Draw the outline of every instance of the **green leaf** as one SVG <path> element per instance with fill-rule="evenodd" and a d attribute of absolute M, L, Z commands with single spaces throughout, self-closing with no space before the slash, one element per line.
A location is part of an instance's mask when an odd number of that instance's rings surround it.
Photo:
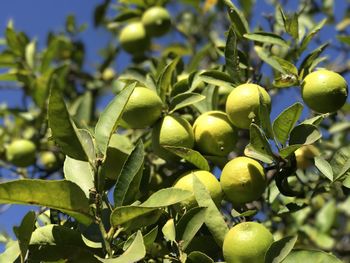
<path fill-rule="evenodd" d="M 273 129 L 275 136 L 279 142 L 283 145 L 287 142 L 290 133 L 299 118 L 301 114 L 303 109 L 303 105 L 302 104 L 297 102 L 280 113 L 273 123 Z"/>
<path fill-rule="evenodd" d="M 320 156 L 317 156 L 313 159 L 315 160 L 315 164 L 316 168 L 332 182 L 333 182 L 333 171 L 331 166 L 324 158 Z"/>
<path fill-rule="evenodd" d="M 131 153 L 126 161 L 120 174 L 117 180 L 113 195 L 114 197 L 114 202 L 116 207 L 123 205 L 133 180 L 135 178 L 142 168 L 144 159 L 144 147 L 142 141 L 143 140 L 139 140 L 134 149 Z"/>
<path fill-rule="evenodd" d="M 204 82 L 211 84 L 215 86 L 223 86 L 229 88 L 233 88 L 233 85 L 235 82 L 229 75 L 223 72 L 216 70 L 208 70 L 203 72 L 199 75 L 199 79 L 203 81 Z"/>
<path fill-rule="evenodd" d="M 169 114 L 170 114 L 180 109 L 191 105 L 197 102 L 201 101 L 205 99 L 205 96 L 201 95 L 197 93 L 181 93 L 172 98 L 169 107 Z"/>
<path fill-rule="evenodd" d="M 292 36 L 295 40 L 298 40 L 299 38 L 299 31 L 298 14 L 296 13 L 294 13 L 293 16 L 287 18 L 285 22 L 285 28 L 286 32 Z"/>
<path fill-rule="evenodd" d="M 192 72 L 198 69 L 198 68 L 200 64 L 208 53 L 211 52 L 214 47 L 212 43 L 210 43 L 203 46 L 203 47 L 194 54 L 187 66 L 186 72 Z"/>
<path fill-rule="evenodd" d="M 12 27 L 7 27 L 5 33 L 6 40 L 7 44 L 13 53 L 17 55 L 18 56 L 23 57 L 25 52 L 25 50 L 24 52 L 25 46 L 29 43 L 26 43 L 17 34 Z"/>
<path fill-rule="evenodd" d="M 48 108 L 48 124 L 51 129 L 52 135 L 55 141 L 60 147 L 63 153 L 75 159 L 83 161 L 87 161 L 88 157 L 86 152 L 83 147 L 83 143 L 81 138 L 74 123 L 71 118 L 65 104 L 60 90 L 56 87 L 52 87 L 50 92 Z"/>
<path fill-rule="evenodd" d="M 144 202 L 139 206 L 146 207 L 166 207 L 180 202 L 183 201 L 192 196 L 192 192 L 190 191 L 185 190 L 177 188 L 169 187 L 171 188 L 167 188 L 161 189 L 154 193 Z"/>
<path fill-rule="evenodd" d="M 36 47 L 36 43 L 35 41 L 31 41 L 25 48 L 25 59 L 28 65 L 31 69 L 33 69 L 35 65 L 35 57 Z"/>
<path fill-rule="evenodd" d="M 234 217 L 246 217 L 255 216 L 253 215 L 257 214 L 258 211 L 256 210 L 247 210 L 243 212 L 241 212 L 241 213 L 237 211 L 234 209 L 231 210 L 231 215 Z"/>
<path fill-rule="evenodd" d="M 35 225 L 35 221 L 36 217 L 34 211 L 29 211 L 23 218 L 19 227 L 14 228 L 16 236 L 18 240 L 19 246 L 21 253 L 21 261 L 24 262 L 28 249 L 28 248 L 31 238 Z"/>
<path fill-rule="evenodd" d="M 33 205 L 44 206 L 59 210 L 75 218 L 82 223 L 87 225 L 92 222 L 92 216 L 90 215 L 88 199 L 86 197 L 83 191 L 75 184 L 69 181 L 63 180 L 51 181 L 36 179 L 23 179 L 21 180 L 16 180 L 0 184 L 0 203 L 7 204 L 16 204 Z"/>
<path fill-rule="evenodd" d="M 180 57 L 177 57 L 168 64 L 166 66 L 161 73 L 157 81 L 157 90 L 159 95 L 163 102 L 165 102 L 166 95 L 168 94 L 171 83 L 172 77 L 177 65 L 180 60 Z"/>
<path fill-rule="evenodd" d="M 158 225 L 157 225 L 152 229 L 145 235 L 144 235 L 143 239 L 144 237 L 144 243 L 147 251 L 152 248 L 152 246 L 156 239 L 158 234 Z"/>
<path fill-rule="evenodd" d="M 295 145 L 291 145 L 283 148 L 279 150 L 279 155 L 283 158 L 287 158 L 289 156 L 302 146 L 304 145 L 302 144 L 297 144 Z"/>
<path fill-rule="evenodd" d="M 205 100 L 203 100 L 194 104 L 194 107 L 201 113 L 205 113 L 205 112 L 217 109 L 217 105 L 218 91 L 219 87 L 218 86 L 212 87 L 214 86 L 206 86 L 208 87 L 204 88 L 201 94 L 206 97 Z"/>
<path fill-rule="evenodd" d="M 241 68 L 240 70 L 239 63 L 240 63 L 238 54 L 237 49 L 237 38 L 233 27 L 231 26 L 229 30 L 225 47 L 225 60 L 226 64 L 225 67 L 228 72 L 232 78 L 236 80 L 236 82 L 240 82 L 240 74 Z"/>
<path fill-rule="evenodd" d="M 157 210 L 161 209 L 156 207 L 151 207 L 131 206 L 120 206 L 122 207 L 118 207 L 112 211 L 110 218 L 111 224 L 113 227 L 119 226 L 132 220 L 138 218 L 156 210 Z"/>
<path fill-rule="evenodd" d="M 252 123 L 250 126 L 250 142 L 246 147 L 244 151 L 245 155 L 252 158 L 257 159 L 261 161 L 269 164 L 273 162 L 274 160 L 274 155 L 272 151 L 268 141 L 263 133 L 260 129 L 256 124 Z"/>
<path fill-rule="evenodd" d="M 224 4 L 228 7 L 228 12 L 232 25 L 235 30 L 235 31 L 239 37 L 243 37 L 244 34 L 249 33 L 249 28 L 248 23 L 243 13 L 236 7 L 234 3 L 233 3 L 229 0 L 224 0 Z"/>
<path fill-rule="evenodd" d="M 315 125 L 305 124 L 301 124 L 294 127 L 290 134 L 289 145 L 299 144 L 308 145 L 306 144 L 311 144 L 315 142 L 321 138 L 322 136 L 318 129 Z"/>
<path fill-rule="evenodd" d="M 299 50 L 300 53 L 304 51 L 307 47 L 309 43 L 312 39 L 321 29 L 325 24 L 327 22 L 327 18 L 326 18 L 322 20 L 312 29 L 310 31 L 304 38 L 301 42 Z"/>
<path fill-rule="evenodd" d="M 209 165 L 206 159 L 197 151 L 188 148 L 182 147 L 170 146 L 162 145 L 163 147 L 173 153 L 191 163 L 201 170 L 204 170 L 209 171 L 210 169 Z"/>
<path fill-rule="evenodd" d="M 244 34 L 244 37 L 251 40 L 263 43 L 266 43 L 273 44 L 289 48 L 289 44 L 281 37 L 280 36 L 273 33 L 265 32 L 256 32 L 252 33 Z"/>
<path fill-rule="evenodd" d="M 300 65 L 299 70 L 299 75 L 300 79 L 306 78 L 304 77 L 309 74 L 310 70 L 311 67 L 314 62 L 321 54 L 326 48 L 329 44 L 329 42 L 328 42 L 321 45 L 309 53 L 304 59 Z"/>
<path fill-rule="evenodd" d="M 341 263 L 342 261 L 334 256 L 328 253 L 322 251 L 310 250 L 295 249 L 289 254 L 283 262 L 284 263 L 306 262 L 319 263 Z"/>
<path fill-rule="evenodd" d="M 186 250 L 187 247 L 195 236 L 203 224 L 205 220 L 205 216 L 207 208 L 203 207 L 195 207 L 187 211 L 187 213 L 183 215 L 176 226 L 176 232 L 177 240 L 181 242 L 183 250 Z"/>
<path fill-rule="evenodd" d="M 108 263 L 124 263 L 137 262 L 143 259 L 146 255 L 146 250 L 143 239 L 141 231 L 137 231 L 136 237 L 133 242 L 129 247 L 123 254 L 116 258 L 107 259 L 103 259 L 96 256 L 101 262 Z"/>
<path fill-rule="evenodd" d="M 270 108 L 266 103 L 263 103 L 264 99 L 262 94 L 260 90 L 259 91 L 259 97 L 260 105 L 259 103 L 258 121 L 260 125 L 260 126 L 268 139 L 273 139 L 274 137 L 273 131 L 271 123 L 270 114 L 271 109 Z"/>
<path fill-rule="evenodd" d="M 172 241 L 172 242 L 176 240 L 176 234 L 174 220 L 175 219 L 171 218 L 165 223 L 162 229 L 162 232 L 164 236 L 167 241 Z"/>
<path fill-rule="evenodd" d="M 296 76 L 298 76 L 298 70 L 295 65 L 290 62 L 289 61 L 284 59 L 277 56 L 272 56 L 280 65 L 286 72 Z"/>
<path fill-rule="evenodd" d="M 345 44 L 350 45 L 350 36 L 346 35 L 337 35 L 336 38 L 341 42 Z"/>
<path fill-rule="evenodd" d="M 283 74 L 287 74 L 287 72 L 285 70 L 275 58 L 268 52 L 264 48 L 259 46 L 255 46 L 254 49 L 257 54 L 260 58 L 262 60 L 268 64 L 276 70 L 282 73 Z"/>
<path fill-rule="evenodd" d="M 350 169 L 350 144 L 346 146 L 342 147 L 338 150 L 335 153 L 332 158 L 330 162 L 331 168 L 332 166 L 334 176 L 334 180 L 336 180 L 340 179 L 344 176 L 346 176 L 350 175 L 349 171 Z"/>
<path fill-rule="evenodd" d="M 30 245 L 59 245 L 78 247 L 84 247 L 85 245 L 81 235 L 80 231 L 71 229 L 68 227 L 59 225 L 49 224 L 38 228 L 33 232 L 32 237 L 30 241 Z"/>
<path fill-rule="evenodd" d="M 331 198 L 317 213 L 315 219 L 315 224 L 319 231 L 323 233 L 329 233 L 329 232 L 334 224 L 336 219 L 337 210 L 337 206 L 335 200 Z"/>
<path fill-rule="evenodd" d="M 336 244 L 336 240 L 332 237 L 329 234 L 320 232 L 319 230 L 312 226 L 308 224 L 305 224 L 300 227 L 300 231 L 304 232 L 311 241 L 317 246 L 322 249 L 329 250 L 331 250 L 335 245 Z"/>
<path fill-rule="evenodd" d="M 214 263 L 214 262 L 210 257 L 203 253 L 199 251 L 194 251 L 190 253 L 187 258 L 186 263 L 199 263 L 197 262 L 204 263 Z"/>
<path fill-rule="evenodd" d="M 82 189 L 88 199 L 89 197 L 89 190 L 93 188 L 94 188 L 94 175 L 93 170 L 91 166 L 88 162 L 82 161 L 77 160 L 69 157 L 70 156 L 66 156 L 63 167 L 64 175 L 65 179 L 75 183 L 76 184 Z"/>
<path fill-rule="evenodd" d="M 265 263 L 279 263 L 283 261 L 292 250 L 297 240 L 297 236 L 287 236 L 277 241 L 273 242 L 266 253 L 265 258 Z"/>
<path fill-rule="evenodd" d="M 212 235 L 218 245 L 219 245 L 221 248 L 226 234 L 229 230 L 223 217 L 221 213 L 216 206 L 213 200 L 212 200 L 208 191 L 201 181 L 195 176 L 193 176 L 193 188 L 195 197 L 197 202 L 199 206 L 203 207 L 207 207 L 205 218 L 205 223 Z"/>
<path fill-rule="evenodd" d="M 120 92 L 114 98 L 108 105 L 104 110 L 100 116 L 95 128 L 95 132 L 96 140 L 98 148 L 103 156 L 106 154 L 106 153 L 110 138 L 115 131 L 118 125 L 118 121 L 121 117 L 125 107 L 137 83 L 134 82 L 126 87 Z"/>

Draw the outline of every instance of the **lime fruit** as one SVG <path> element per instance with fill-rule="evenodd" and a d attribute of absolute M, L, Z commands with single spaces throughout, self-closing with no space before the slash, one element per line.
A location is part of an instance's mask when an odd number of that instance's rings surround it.
<path fill-rule="evenodd" d="M 142 18 L 141 20 L 145 28 L 148 35 L 154 37 L 158 37 L 163 35 L 167 33 L 169 30 L 171 26 L 171 18 L 169 12 L 164 8 L 159 6 L 155 6 L 148 9 L 143 13 Z"/>
<path fill-rule="evenodd" d="M 255 222 L 242 222 L 232 227 L 225 237 L 223 245 L 223 254 L 224 258 L 227 263 L 265 263 L 265 255 L 267 251 L 270 246 L 274 241 L 273 237 L 271 233 L 266 227 L 259 223 Z"/>
<path fill-rule="evenodd" d="M 150 47 L 150 40 L 146 33 L 146 31 L 142 23 L 140 22 L 132 22 L 124 27 L 121 31 L 119 35 L 119 41 L 122 47 L 126 52 L 137 55 L 137 54 L 141 54 Z"/>
<path fill-rule="evenodd" d="M 219 182 L 213 174 L 207 171 L 201 170 L 193 171 L 187 173 L 183 175 L 175 182 L 174 187 L 175 188 L 186 190 L 193 192 L 193 176 L 199 179 L 204 185 L 208 191 L 211 197 L 217 206 L 220 204 L 223 195 L 221 187 Z M 182 206 L 188 209 L 193 207 L 197 205 L 197 203 L 194 194 L 191 197 L 181 202 Z"/>
<path fill-rule="evenodd" d="M 321 113 L 327 113 L 334 112 L 338 110 L 345 104 L 348 94 L 348 86 L 346 80 L 339 74 L 335 72 L 323 69 L 322 70 L 318 70 L 311 73 L 306 76 L 302 84 L 302 89 L 301 91 L 303 100 L 307 105 L 311 109 L 316 112 Z"/>
<path fill-rule="evenodd" d="M 14 165 L 20 167 L 26 167 L 31 165 L 35 163 L 36 157 L 36 147 L 34 143 L 32 141 L 23 139 L 17 139 L 13 141 L 6 147 L 6 157 L 7 161 L 8 161 Z"/>
<path fill-rule="evenodd" d="M 52 152 L 50 151 L 43 151 L 45 152 L 41 152 L 39 156 L 39 161 L 45 170 L 52 171 L 58 168 L 60 164 L 60 163 L 57 156 Z"/>
<path fill-rule="evenodd" d="M 235 147 L 237 140 L 237 133 L 236 129 L 230 122 L 227 116 L 224 112 L 218 111 L 209 111 L 199 116 L 195 121 L 193 125 L 193 128 L 195 140 L 195 144 L 199 151 L 204 154 L 218 156 L 227 156 Z"/>
<path fill-rule="evenodd" d="M 297 168 L 301 169 L 305 169 L 313 165 L 313 161 L 314 157 L 320 155 L 320 153 L 318 149 L 315 146 L 311 145 L 306 145 L 301 147 L 295 151 L 295 155 L 297 164 Z"/>
<path fill-rule="evenodd" d="M 232 90 L 227 98 L 226 103 L 226 112 L 229 119 L 235 126 L 244 129 L 249 129 L 251 123 L 254 118 L 255 123 L 258 121 L 259 113 L 259 109 L 261 104 L 265 104 L 270 110 L 271 106 L 271 99 L 269 95 L 264 88 L 256 84 L 246 83 L 236 87 Z M 260 94 L 262 95 L 261 100 L 260 99 Z"/>
<path fill-rule="evenodd" d="M 160 118 L 163 104 L 160 98 L 155 91 L 148 88 L 142 87 L 136 87 L 130 97 L 125 107 L 122 118 L 122 125 L 131 128 L 145 128 L 153 124 Z"/>
<path fill-rule="evenodd" d="M 188 121 L 181 117 L 174 115 L 167 115 L 162 119 L 153 127 L 152 136 L 152 146 L 154 151 L 157 155 L 163 159 L 168 160 L 173 160 L 177 157 L 172 153 L 165 149 L 162 145 L 171 146 L 183 147 L 188 148 L 193 148 L 194 144 L 194 137 L 192 127 Z"/>
<path fill-rule="evenodd" d="M 234 204 L 242 204 L 250 202 L 258 199 L 263 193 L 266 187 L 266 177 L 262 165 L 253 159 L 246 157 L 237 157 L 228 162 L 223 168 L 220 180 L 222 189 L 225 194 L 226 198 Z"/>

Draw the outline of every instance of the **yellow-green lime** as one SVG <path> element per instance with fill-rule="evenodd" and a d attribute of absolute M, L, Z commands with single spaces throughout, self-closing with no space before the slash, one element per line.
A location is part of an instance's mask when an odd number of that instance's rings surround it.
<path fill-rule="evenodd" d="M 202 153 L 207 155 L 222 156 L 227 156 L 235 147 L 237 140 L 237 132 L 236 128 L 232 125 L 224 112 L 218 111 L 210 111 L 205 113 L 204 113 L 197 118 L 193 125 L 193 128 L 196 148 Z"/>
<path fill-rule="evenodd" d="M 267 251 L 270 246 L 274 241 L 273 237 L 271 233 L 266 227 L 259 223 L 255 222 L 242 222 L 232 227 L 225 237 L 223 245 L 223 255 L 226 263 L 265 263 L 265 255 Z"/>
<path fill-rule="evenodd" d="M 194 137 L 191 124 L 186 120 L 180 116 L 172 115 L 167 115 L 162 119 L 153 127 L 152 136 L 152 146 L 155 153 L 160 157 L 166 160 L 173 160 L 177 157 L 172 153 L 165 149 L 162 145 L 171 146 L 183 147 L 188 148 L 193 148 L 194 144 Z"/>
<path fill-rule="evenodd" d="M 222 199 L 223 193 L 219 182 L 213 174 L 207 171 L 201 170 L 193 171 L 187 173 L 183 175 L 175 182 L 174 187 L 175 188 L 186 190 L 193 192 L 193 176 L 199 179 L 205 186 L 216 205 L 219 205 Z M 181 205 L 188 209 L 193 207 L 197 205 L 197 203 L 194 194 L 191 197 L 181 202 Z"/>
<path fill-rule="evenodd" d="M 150 44 L 150 40 L 142 23 L 140 22 L 133 22 L 128 24 L 121 30 L 121 31 L 119 35 L 119 41 L 124 50 L 128 52 L 129 53 L 137 55 L 142 53 L 149 48 Z"/>
<path fill-rule="evenodd" d="M 56 154 L 50 151 L 43 151 L 45 152 L 41 152 L 39 156 L 39 160 L 41 164 L 46 170 L 51 171 L 56 169 L 59 167 L 60 163 Z"/>
<path fill-rule="evenodd" d="M 314 111 L 321 113 L 327 113 L 334 112 L 338 110 L 345 104 L 348 94 L 348 86 L 346 80 L 339 74 L 335 72 L 323 69 L 312 72 L 307 75 L 303 81 L 302 86 L 302 97 L 307 106 Z"/>
<path fill-rule="evenodd" d="M 155 6 L 148 9 L 143 13 L 142 18 L 141 20 L 143 24 L 148 35 L 155 37 L 161 36 L 167 33 L 169 30 L 171 26 L 171 18 L 169 12 L 164 8 L 160 6 Z"/>
<path fill-rule="evenodd" d="M 258 122 L 259 113 L 259 109 L 261 104 L 265 104 L 269 110 L 271 107 L 271 99 L 269 95 L 264 88 L 256 84 L 249 83 L 245 83 L 236 87 L 232 90 L 227 98 L 226 103 L 226 112 L 229 119 L 235 126 L 244 129 L 249 129 L 251 123 L 254 118 L 254 122 Z M 260 101 L 260 94 L 262 95 Z"/>
<path fill-rule="evenodd" d="M 26 167 L 31 165 L 35 163 L 36 157 L 36 147 L 34 143 L 32 141 L 24 139 L 17 139 L 13 141 L 6 147 L 6 157 L 7 161 L 18 167 Z"/>
<path fill-rule="evenodd" d="M 163 104 L 160 98 L 155 91 L 148 88 L 142 87 L 136 87 L 130 97 L 125 107 L 122 118 L 122 125 L 131 128 L 145 128 L 150 126 L 156 122 L 160 118 L 162 111 Z"/>
<path fill-rule="evenodd" d="M 320 155 L 320 153 L 318 149 L 315 146 L 311 145 L 304 145 L 295 151 L 295 155 L 297 164 L 297 167 L 300 169 L 305 169 L 313 165 L 313 161 L 314 157 Z"/>
<path fill-rule="evenodd" d="M 227 199 L 231 202 L 236 205 L 248 203 L 258 199 L 262 195 L 265 190 L 266 186 L 266 178 L 265 174 L 264 169 L 261 164 L 254 159 L 241 156 L 243 157 L 238 157 L 231 160 L 224 166 L 220 179 L 222 189 Z"/>

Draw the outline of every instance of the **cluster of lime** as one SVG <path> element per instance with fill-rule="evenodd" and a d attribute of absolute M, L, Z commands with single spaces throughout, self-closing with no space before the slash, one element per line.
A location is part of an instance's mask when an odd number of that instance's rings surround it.
<path fill-rule="evenodd" d="M 150 37 L 158 37 L 162 36 L 168 32 L 171 26 L 171 18 L 169 12 L 164 8 L 159 6 L 155 6 L 146 10 L 142 15 L 141 20 L 132 22 L 127 24 L 121 31 L 119 35 L 119 41 L 124 50 L 132 54 L 136 55 L 142 53 L 148 49 L 150 45 Z"/>
<path fill-rule="evenodd" d="M 122 121 L 124 126 L 130 128 L 143 128 L 152 127 L 152 145 L 154 153 L 169 162 L 179 161 L 178 157 L 166 148 L 166 146 L 179 147 L 194 149 L 207 156 L 227 157 L 234 150 L 238 137 L 238 129 L 249 129 L 252 122 L 259 123 L 259 111 L 263 105 L 269 112 L 271 108 L 271 98 L 264 88 L 256 84 L 246 83 L 235 87 L 227 96 L 225 111 L 211 111 L 201 114 L 194 120 L 193 127 L 183 116 L 172 114 L 162 116 L 163 104 L 156 92 L 144 87 L 136 87 L 126 106 Z M 173 187 L 193 191 L 193 176 L 201 181 L 208 191 L 215 204 L 219 206 L 223 199 L 230 201 L 235 207 L 251 202 L 260 198 L 266 189 L 266 176 L 263 166 L 257 161 L 249 157 L 239 156 L 227 162 L 222 171 L 220 181 L 211 173 L 207 171 L 197 170 L 188 172 L 179 177 Z M 231 229 L 225 239 L 223 251 L 226 262 L 260 262 L 273 240 L 271 233 L 261 224 L 250 222 L 239 224 Z M 320 70 L 307 75 L 302 84 L 302 96 L 304 101 L 312 110 L 323 113 L 336 111 L 345 103 L 347 96 L 347 83 L 339 74 L 325 70 Z M 317 155 L 317 149 L 313 146 L 306 146 L 299 149 L 296 153 L 298 168 L 305 169 L 311 164 L 309 159 Z M 188 209 L 197 205 L 194 195 L 181 203 L 182 207 Z M 234 249 L 236 243 L 242 245 L 242 241 L 246 243 L 243 247 L 248 248 L 243 250 Z"/>

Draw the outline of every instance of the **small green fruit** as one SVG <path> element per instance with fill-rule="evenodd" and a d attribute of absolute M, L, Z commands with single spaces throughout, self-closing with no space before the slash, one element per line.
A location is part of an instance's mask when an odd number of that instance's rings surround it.
<path fill-rule="evenodd" d="M 164 8 L 159 6 L 155 6 L 150 8 L 145 11 L 142 17 L 142 22 L 146 30 L 147 34 L 153 37 L 158 37 L 163 35 L 167 33 L 169 30 L 171 26 L 171 18 L 169 12 Z"/>
<path fill-rule="evenodd" d="M 40 153 L 39 159 L 41 164 L 45 170 L 46 169 L 48 171 L 52 171 L 58 168 L 59 166 L 59 162 L 56 155 L 52 152 L 50 151 L 47 151 Z"/>
<path fill-rule="evenodd" d="M 126 52 L 136 55 L 141 54 L 150 47 L 150 40 L 146 33 L 145 29 L 142 23 L 140 22 L 132 22 L 124 27 L 121 31 L 119 36 L 119 40 L 121 45 Z"/>
<path fill-rule="evenodd" d="M 17 139 L 10 143 L 6 148 L 6 157 L 7 161 L 18 167 L 26 167 L 31 165 L 35 163 L 36 157 L 36 148 L 35 144 L 31 141 L 23 139 Z"/>

